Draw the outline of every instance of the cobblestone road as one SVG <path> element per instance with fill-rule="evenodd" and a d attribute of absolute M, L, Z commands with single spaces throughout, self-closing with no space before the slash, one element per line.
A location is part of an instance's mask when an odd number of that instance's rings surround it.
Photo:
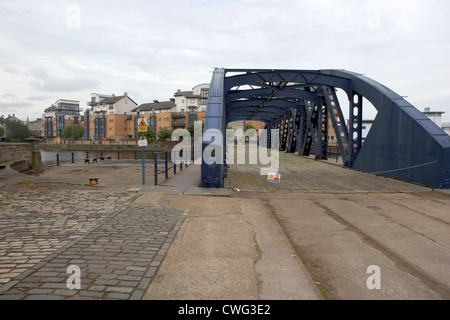
<path fill-rule="evenodd" d="M 175 209 L 145 208 L 133 205 L 133 201 L 141 193 L 134 193 L 84 190 L 80 189 L 59 190 L 41 185 L 35 186 L 12 192 L 0 192 L 0 299 L 141 299 L 152 279 L 184 218 L 183 211 Z M 75 265 L 81 270 L 81 289 L 68 290 L 67 282 L 72 273 L 68 272 L 68 267 Z"/>

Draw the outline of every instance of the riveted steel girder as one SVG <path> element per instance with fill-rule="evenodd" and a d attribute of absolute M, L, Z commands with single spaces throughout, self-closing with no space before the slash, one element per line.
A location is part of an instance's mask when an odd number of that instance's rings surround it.
<path fill-rule="evenodd" d="M 295 70 L 221 69 L 217 68 L 214 72 L 211 84 L 206 115 L 205 130 L 211 129 L 224 130 L 227 122 L 239 120 L 257 120 L 266 122 L 268 128 L 278 128 L 280 132 L 280 146 L 290 152 L 294 149 L 301 155 L 308 155 L 313 144 L 317 160 L 328 157 L 326 153 L 328 131 L 327 120 L 331 119 L 345 165 L 351 168 L 434 187 L 450 188 L 450 143 L 449 136 L 439 128 L 428 118 L 397 94 L 379 83 L 362 75 L 344 70 Z M 202 187 L 221 187 L 223 166 L 217 165 L 210 165 L 203 162 L 202 167 Z M 377 110 L 378 114 L 364 143 L 362 139 L 363 98 L 371 102 Z M 348 123 L 346 124 L 334 88 L 340 88 L 347 94 L 349 105 Z M 214 141 L 214 145 L 221 147 L 220 141 Z M 204 146 L 213 142 L 206 139 Z"/>

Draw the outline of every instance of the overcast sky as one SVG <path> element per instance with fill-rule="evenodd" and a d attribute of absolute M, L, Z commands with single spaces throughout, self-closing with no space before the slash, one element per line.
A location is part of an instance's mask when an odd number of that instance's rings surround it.
<path fill-rule="evenodd" d="M 129 1 L 83 0 L 59 1 L 40 0 L 0 0 L 0 114 L 14 114 L 23 120 L 41 117 L 43 110 L 59 99 L 79 100 L 83 109 L 93 92 L 119 95 L 126 91 L 137 104 L 159 100 L 169 100 L 177 89 L 190 90 L 197 84 L 210 82 L 214 67 L 238 68 L 345 69 L 363 74 L 385 85 L 400 94 L 421 111 L 427 106 L 436 111 L 445 111 L 444 121 L 450 122 L 450 0 L 406 1 L 386 0 L 316 0 L 133 0 Z M 370 111 L 363 116 L 370 118 Z"/>

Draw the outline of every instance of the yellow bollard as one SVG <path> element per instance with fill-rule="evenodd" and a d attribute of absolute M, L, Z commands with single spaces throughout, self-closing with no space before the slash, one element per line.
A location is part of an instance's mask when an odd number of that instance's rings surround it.
<path fill-rule="evenodd" d="M 91 185 L 94 185 L 98 184 L 98 179 L 100 178 L 96 177 L 89 177 L 89 181 Z"/>

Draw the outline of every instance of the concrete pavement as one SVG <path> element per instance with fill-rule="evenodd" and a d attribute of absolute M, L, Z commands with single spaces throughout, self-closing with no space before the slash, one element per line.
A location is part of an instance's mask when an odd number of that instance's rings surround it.
<path fill-rule="evenodd" d="M 390 179 L 382 178 L 287 154 L 280 153 L 280 170 L 282 178 L 280 185 L 267 183 L 256 166 L 231 165 L 226 182 L 229 189 L 198 189 L 199 166 L 190 167 L 158 186 L 152 186 L 153 179 L 149 178 L 145 187 L 141 186 L 139 169 L 117 166 L 113 169 L 105 166 L 100 186 L 86 186 L 79 176 L 87 174 L 83 167 L 60 167 L 39 177 L 20 176 L 9 172 L 7 181 L 0 177 L 1 194 L 0 205 L 9 210 L 0 229 L 4 231 L 20 227 L 13 225 L 22 212 L 32 213 L 36 220 L 31 220 L 21 236 L 33 236 L 25 239 L 0 238 L 0 262 L 9 273 L 16 267 L 20 270 L 5 280 L 3 298 L 50 298 L 55 295 L 61 298 L 126 299 L 325 299 L 450 299 L 450 241 L 450 194 Z M 34 296 L 32 289 L 65 290 L 60 288 L 32 287 L 64 259 L 81 257 L 90 250 L 100 250 L 89 277 L 88 286 L 72 296 L 66 291 L 35 291 L 41 295 Z M 149 243 L 139 242 L 132 230 L 151 236 L 150 225 L 143 229 L 140 223 L 148 215 L 158 217 L 155 231 L 168 241 L 160 254 L 145 256 Z M 19 264 L 9 269 L 14 252 L 23 256 L 37 244 L 41 244 L 35 263 L 50 263 L 43 270 L 31 269 L 31 264 L 20 269 Z M 75 215 L 72 224 L 61 224 L 61 216 L 84 210 L 77 207 L 81 203 L 92 204 L 93 212 L 86 224 Z M 62 237 L 40 243 L 36 238 L 40 231 L 51 225 L 60 227 Z M 42 216 L 39 196 L 46 193 L 58 203 L 50 215 Z M 378 266 L 381 274 L 381 289 L 368 289 L 370 266 Z M 127 255 L 126 250 L 131 250 L 127 259 L 134 264 L 124 267 L 112 262 Z M 127 249 L 118 243 L 110 243 L 117 231 L 122 238 L 114 239 L 132 242 Z M 96 198 L 106 198 L 108 205 L 104 213 L 97 204 Z M 109 274 L 97 274 L 101 261 L 111 269 Z M 172 231 L 164 230 L 164 217 L 169 218 Z M 92 232 L 96 228 L 106 231 L 104 238 Z M 96 280 L 113 282 L 104 285 L 96 284 Z M 58 274 L 54 278 L 61 278 L 63 269 L 59 266 Z M 143 268 L 147 270 L 131 270 L 126 267 Z M 73 235 L 72 242 L 63 237 Z M 86 260 L 86 269 L 91 265 L 91 261 Z M 141 277 L 126 280 L 122 277 Z M 132 276 L 122 272 L 136 272 Z M 94 196 L 87 196 L 94 190 Z"/>

